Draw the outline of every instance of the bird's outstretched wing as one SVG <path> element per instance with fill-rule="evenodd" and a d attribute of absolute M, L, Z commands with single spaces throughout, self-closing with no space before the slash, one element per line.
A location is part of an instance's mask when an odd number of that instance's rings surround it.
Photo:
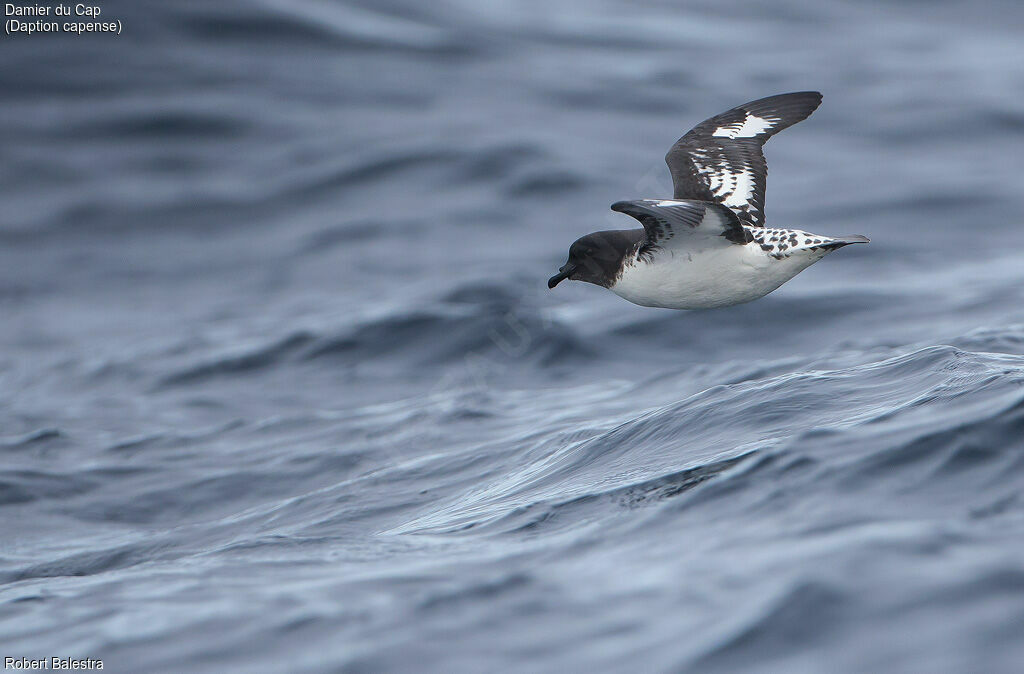
<path fill-rule="evenodd" d="M 746 244 L 753 240 L 752 235 L 745 229 L 734 211 L 723 205 L 704 201 L 686 200 L 643 200 L 621 201 L 612 204 L 611 209 L 632 216 L 643 225 L 646 235 L 646 240 L 641 247 L 642 252 L 657 248 L 678 249 L 693 249 L 699 239 L 703 245 L 719 245 Z"/>
<path fill-rule="evenodd" d="M 745 225 L 764 227 L 764 202 L 767 168 L 762 149 L 765 142 L 776 133 L 808 117 L 820 104 L 822 97 L 819 92 L 797 92 L 772 96 L 744 104 L 702 122 L 677 141 L 665 156 L 673 180 L 674 198 L 709 201 L 725 205 L 734 211 Z"/>

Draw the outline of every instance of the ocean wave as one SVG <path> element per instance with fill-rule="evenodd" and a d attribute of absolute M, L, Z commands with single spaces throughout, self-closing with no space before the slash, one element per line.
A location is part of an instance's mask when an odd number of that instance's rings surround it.
<path fill-rule="evenodd" d="M 337 329 L 298 330 L 256 346 L 194 361 L 180 366 L 158 380 L 163 387 L 195 384 L 217 378 L 243 375 L 284 365 L 333 361 L 363 368 L 393 368 L 397 365 L 426 367 L 425 376 L 437 376 L 431 370 L 470 363 L 483 364 L 485 358 L 495 368 L 564 365 L 586 359 L 594 350 L 575 332 L 545 316 L 538 308 L 522 303 L 519 295 L 503 287 L 484 283 L 454 290 L 430 307 L 363 320 Z"/>
<path fill-rule="evenodd" d="M 790 371 L 780 375 L 713 387 L 583 439 L 550 438 L 531 453 L 537 456 L 494 483 L 448 503 L 442 510 L 422 516 L 395 531 L 461 531 L 502 520 L 517 521 L 532 512 L 551 513 L 551 502 L 577 505 L 603 495 L 643 492 L 649 485 L 686 483 L 688 474 L 708 474 L 693 487 L 739 462 L 741 457 L 760 455 L 707 489 L 698 501 L 736 490 L 741 482 L 760 495 L 765 481 L 826 459 L 827 452 L 844 451 L 847 458 L 838 469 L 847 489 L 881 475 L 901 480 L 899 466 L 923 460 L 931 470 L 953 474 L 986 465 L 993 480 L 999 471 L 1018 470 L 1014 443 L 1006 444 L 1007 437 L 1024 437 L 1024 408 L 1019 390 L 1024 383 L 1024 361 L 1016 357 L 971 353 L 942 345 L 838 370 Z M 937 484 L 939 475 L 921 474 L 921 483 Z M 992 408 L 995 402 L 1009 399 L 1013 402 Z M 943 422 L 936 422 L 938 410 L 943 410 Z M 866 448 L 882 445 L 875 455 Z M 773 477 L 760 474 L 771 469 Z"/>
<path fill-rule="evenodd" d="M 364 54 L 374 50 L 412 53 L 423 56 L 450 57 L 475 56 L 486 52 L 486 45 L 473 37 L 432 24 L 407 12 L 401 16 L 378 11 L 375 7 L 359 7 L 351 3 L 322 6 L 310 3 L 292 3 L 275 6 L 266 4 L 262 8 L 242 7 L 229 8 L 213 7 L 195 8 L 178 16 L 178 26 L 185 39 L 200 41 L 215 40 L 220 44 L 226 41 L 247 44 L 255 40 L 276 46 L 301 46 L 305 49 L 316 47 L 335 50 L 342 49 Z"/>

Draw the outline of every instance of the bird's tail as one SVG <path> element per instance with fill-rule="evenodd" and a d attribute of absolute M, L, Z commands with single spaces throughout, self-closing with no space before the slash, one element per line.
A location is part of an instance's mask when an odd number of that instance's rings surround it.
<path fill-rule="evenodd" d="M 861 235 L 848 235 L 831 238 L 826 245 L 828 248 L 837 248 L 856 243 L 868 243 L 871 241 L 868 237 Z"/>

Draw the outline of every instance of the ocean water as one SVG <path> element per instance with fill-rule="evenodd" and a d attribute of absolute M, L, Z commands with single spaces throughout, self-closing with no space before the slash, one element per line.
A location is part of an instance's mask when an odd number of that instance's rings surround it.
<path fill-rule="evenodd" d="M 99 1 L 122 35 L 0 37 L 0 657 L 92 657 L 121 672 L 638 671 L 673 672 L 1020 672 L 1024 662 L 1024 157 L 1024 6 L 1011 2 L 590 2 L 355 0 Z M 873 243 L 840 250 L 757 303 L 700 313 L 643 309 L 587 284 L 544 285 L 578 235 L 635 223 L 607 209 L 614 200 L 670 195 L 663 152 L 697 121 L 753 98 L 805 88 L 824 92 L 822 108 L 769 143 L 768 222 L 828 234 L 868 234 Z"/>

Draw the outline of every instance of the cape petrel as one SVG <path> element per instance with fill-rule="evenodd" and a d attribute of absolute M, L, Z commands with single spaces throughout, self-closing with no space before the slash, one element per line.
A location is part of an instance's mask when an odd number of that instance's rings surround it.
<path fill-rule="evenodd" d="M 675 189 L 672 199 L 643 199 L 615 202 L 610 208 L 639 220 L 644 229 L 604 231 L 586 235 L 572 243 L 566 264 L 547 282 L 550 289 L 566 278 L 597 284 L 638 305 L 679 309 L 715 308 L 744 303 L 765 296 L 832 251 L 853 243 L 867 243 L 869 238 L 859 235 L 831 237 L 793 229 L 765 227 L 763 210 L 767 168 L 762 149 L 765 142 L 776 133 L 808 117 L 821 104 L 820 92 L 797 92 L 772 96 L 747 103 L 704 121 L 680 138 L 665 155 Z"/>

